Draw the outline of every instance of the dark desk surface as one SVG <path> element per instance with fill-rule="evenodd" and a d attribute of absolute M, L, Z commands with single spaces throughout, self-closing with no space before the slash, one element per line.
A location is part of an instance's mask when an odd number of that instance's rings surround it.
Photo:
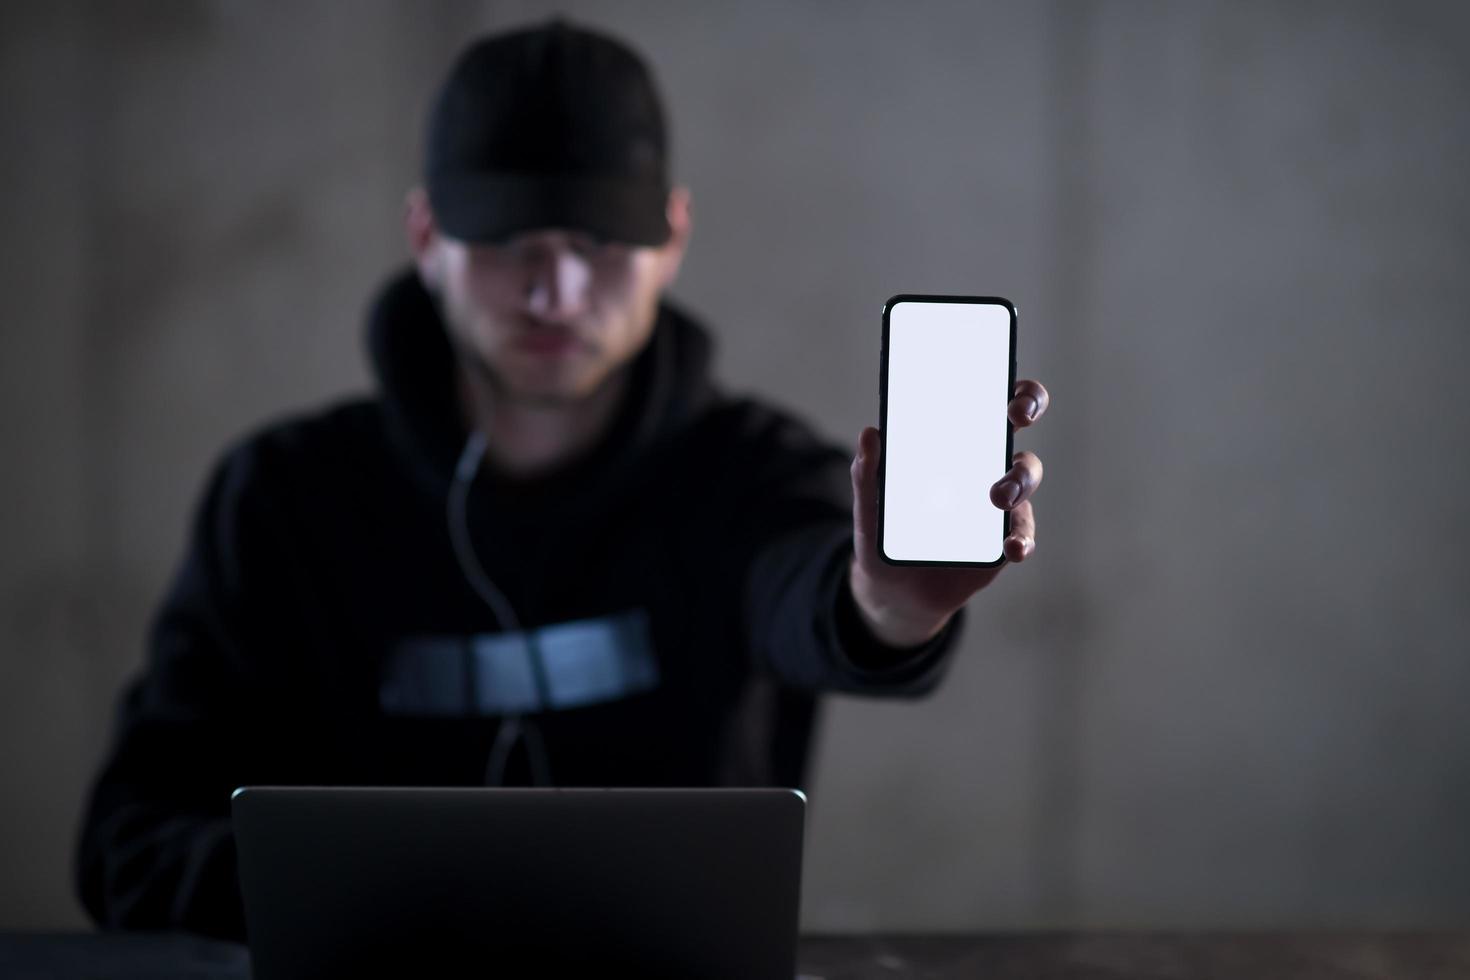
<path fill-rule="evenodd" d="M 956 978 L 1070 980 L 1174 980 L 1178 978 L 1226 978 L 1314 980 L 1445 980 L 1470 978 L 1470 933 L 1073 933 L 983 934 L 968 936 L 806 937 L 801 941 L 800 966 L 803 977 L 843 980 L 914 978 Z M 249 980 L 248 958 L 243 947 L 177 935 L 0 934 L 0 976 L 9 980 L 134 980 Z"/>

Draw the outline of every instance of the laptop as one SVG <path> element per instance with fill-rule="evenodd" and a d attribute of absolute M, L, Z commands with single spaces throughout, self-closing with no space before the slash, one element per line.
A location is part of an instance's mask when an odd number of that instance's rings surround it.
<path fill-rule="evenodd" d="M 641 976 L 790 980 L 795 974 L 805 796 L 796 790 L 762 789 L 297 788 L 249 787 L 234 791 L 232 807 L 249 946 L 256 980 L 383 976 Z"/>

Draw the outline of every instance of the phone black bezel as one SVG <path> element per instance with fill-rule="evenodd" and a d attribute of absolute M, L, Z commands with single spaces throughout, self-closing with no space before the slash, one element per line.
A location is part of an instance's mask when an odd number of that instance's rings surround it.
<path fill-rule="evenodd" d="M 1007 403 L 1014 397 L 1016 382 L 1017 311 L 1011 300 L 997 296 L 970 296 L 903 293 L 892 296 L 884 304 L 882 315 L 882 335 L 880 355 L 880 418 L 879 489 L 877 533 L 877 549 L 880 558 L 887 564 L 902 566 L 977 567 L 997 567 L 1006 563 L 1003 542 L 1000 556 L 996 561 L 984 562 L 942 561 L 900 559 L 889 557 L 884 548 L 884 520 L 886 493 L 886 443 L 888 407 L 888 384 L 890 313 L 895 306 L 904 302 L 937 303 L 960 303 L 972 305 L 996 305 L 1004 307 L 1009 315 L 1009 357 Z M 1006 448 L 1002 472 L 1008 471 L 1012 464 L 1014 427 L 1007 414 L 1006 423 Z M 1004 511 L 1002 541 L 1010 534 L 1011 511 Z M 988 501 L 988 488 L 982 488 L 986 495 Z"/>

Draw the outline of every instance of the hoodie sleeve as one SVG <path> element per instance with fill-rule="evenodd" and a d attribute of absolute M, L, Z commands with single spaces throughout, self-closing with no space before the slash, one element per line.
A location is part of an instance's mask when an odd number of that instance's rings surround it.
<path fill-rule="evenodd" d="M 930 693 L 942 679 L 963 626 L 964 610 L 957 612 L 938 635 L 919 647 L 895 648 L 876 638 L 861 619 L 848 585 L 847 567 L 853 547 L 850 527 L 815 526 L 786 534 L 764 545 L 751 567 L 747 589 L 747 613 L 757 656 L 787 686 L 874 695 L 919 696 Z"/>
<path fill-rule="evenodd" d="M 247 447 L 232 454 L 215 472 L 194 523 L 186 557 L 151 629 L 146 667 L 120 701 L 111 750 L 92 789 L 79 836 L 75 869 L 79 898 L 102 928 L 179 929 L 239 940 L 244 930 L 230 819 L 230 792 L 258 772 L 285 773 L 304 751 L 299 737 L 293 739 L 288 685 L 272 679 L 268 659 L 290 648 L 292 625 L 279 598 L 292 571 L 279 552 L 281 535 L 264 482 L 258 453 Z"/>
<path fill-rule="evenodd" d="M 964 609 L 957 613 L 937 636 L 917 648 L 894 648 L 875 637 L 860 617 L 850 590 L 847 571 L 853 548 L 850 460 L 840 449 L 820 443 L 807 429 L 790 419 L 773 415 L 761 429 L 749 464 L 758 476 L 745 502 L 739 506 L 738 533 L 745 542 L 749 558 L 744 570 L 743 613 L 750 649 L 757 662 L 788 687 L 890 696 L 920 696 L 933 691 L 944 675 L 963 624 Z"/>

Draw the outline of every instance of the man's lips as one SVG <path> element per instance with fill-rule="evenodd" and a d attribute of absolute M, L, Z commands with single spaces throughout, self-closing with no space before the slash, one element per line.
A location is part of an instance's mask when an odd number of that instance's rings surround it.
<path fill-rule="evenodd" d="M 580 339 L 573 333 L 551 330 L 535 330 L 519 335 L 513 342 L 516 347 L 531 353 L 550 355 L 570 353 L 581 348 L 583 345 Z"/>

